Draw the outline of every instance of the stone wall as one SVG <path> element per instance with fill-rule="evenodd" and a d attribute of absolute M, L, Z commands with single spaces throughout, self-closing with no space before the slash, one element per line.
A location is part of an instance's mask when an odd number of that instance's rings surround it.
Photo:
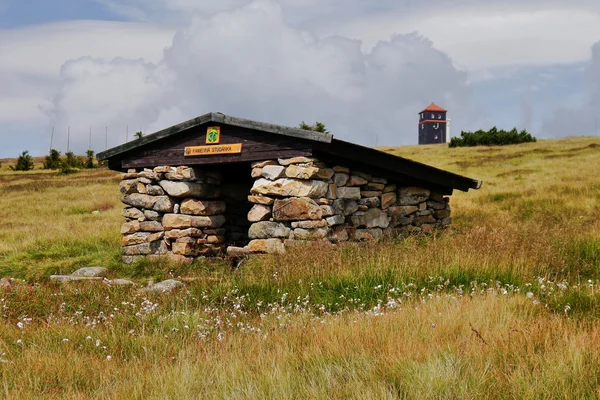
<path fill-rule="evenodd" d="M 120 188 L 125 206 L 123 210 L 124 222 L 121 229 L 124 262 L 132 262 L 142 257 L 168 257 L 174 261 L 189 262 L 200 256 L 221 256 L 227 252 L 231 254 L 264 253 L 279 253 L 285 251 L 285 247 L 303 241 L 320 241 L 324 244 L 358 241 L 376 240 L 386 236 L 403 236 L 415 232 L 427 233 L 451 224 L 448 198 L 424 188 L 402 186 L 395 182 L 342 166 L 330 166 L 313 158 L 297 157 L 289 159 L 270 160 L 253 163 L 246 173 L 250 174 L 254 181 L 235 180 L 217 172 L 182 166 L 178 167 L 162 166 L 141 171 L 130 170 L 122 176 Z"/>
<path fill-rule="evenodd" d="M 443 228 L 451 223 L 448 198 L 424 188 L 401 186 L 384 178 L 375 176 L 343 166 L 330 166 L 313 158 L 297 157 L 290 159 L 271 160 L 253 163 L 252 176 L 256 179 L 247 200 L 255 204 L 248 214 L 248 219 L 254 224 L 250 225 L 248 250 L 252 252 L 282 253 L 287 245 L 291 245 L 299 241 L 313 240 L 333 243 L 375 240 L 387 235 L 396 237 L 418 232 L 428 233 L 437 228 Z"/>
<path fill-rule="evenodd" d="M 138 172 L 131 170 L 121 176 L 120 190 L 123 195 L 122 201 L 127 207 L 123 209 L 124 223 L 121 228 L 123 252 L 123 261 L 129 263 L 145 256 L 155 257 L 166 256 L 175 261 L 190 262 L 197 256 L 214 256 L 223 253 L 225 245 L 225 219 L 226 203 L 220 199 L 222 176 L 217 172 L 207 171 L 186 167 L 170 167 L 163 166 Z"/>

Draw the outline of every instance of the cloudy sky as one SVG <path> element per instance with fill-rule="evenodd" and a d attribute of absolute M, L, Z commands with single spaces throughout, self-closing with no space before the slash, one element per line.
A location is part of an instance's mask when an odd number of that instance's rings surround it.
<path fill-rule="evenodd" d="M 450 110 L 452 133 L 493 126 L 526 128 L 541 138 L 597 134 L 600 111 L 600 1 L 589 0 L 297 0 L 0 0 L 0 157 L 13 157 L 27 148 L 34 155 L 47 154 L 54 126 L 54 148 L 67 151 L 67 127 L 71 127 L 70 149 L 82 154 L 87 148 L 91 126 L 93 150 L 104 151 L 108 131 L 108 148 L 122 143 L 136 131 L 149 133 L 210 111 L 288 125 L 323 120 L 337 137 L 367 145 L 409 145 L 417 142 L 417 113 L 433 101 Z"/>

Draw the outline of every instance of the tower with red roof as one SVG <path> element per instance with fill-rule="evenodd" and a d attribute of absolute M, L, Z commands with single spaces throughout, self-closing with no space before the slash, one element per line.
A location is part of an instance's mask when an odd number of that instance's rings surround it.
<path fill-rule="evenodd" d="M 427 144 L 446 143 L 446 126 L 447 122 L 446 118 L 447 110 L 439 106 L 432 102 L 430 105 L 420 112 L 419 127 L 418 135 L 419 139 L 419 144 Z"/>

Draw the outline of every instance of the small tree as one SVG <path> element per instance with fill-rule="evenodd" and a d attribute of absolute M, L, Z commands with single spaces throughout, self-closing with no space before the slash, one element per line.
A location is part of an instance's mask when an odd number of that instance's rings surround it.
<path fill-rule="evenodd" d="M 49 155 L 45 157 L 45 161 L 43 164 L 43 168 L 46 169 L 59 169 L 60 167 L 61 162 L 60 158 L 60 154 L 59 150 L 51 149 Z"/>
<path fill-rule="evenodd" d="M 143 135 L 142 131 L 139 131 L 135 133 L 134 136 L 135 139 L 140 139 L 144 136 Z"/>
<path fill-rule="evenodd" d="M 83 168 L 84 164 L 83 160 L 79 157 L 75 156 L 73 152 L 68 152 L 66 154 L 65 152 L 65 157 L 62 161 L 62 164 L 67 167 L 72 168 Z"/>
<path fill-rule="evenodd" d="M 324 133 L 331 133 L 326 128 L 325 124 L 317 121 L 314 125 L 311 126 L 303 121 L 299 124 L 299 128 L 305 130 L 314 131 Z"/>
<path fill-rule="evenodd" d="M 10 166 L 10 169 L 14 171 L 24 171 L 33 170 L 34 168 L 34 164 L 33 159 L 29 154 L 27 150 L 24 150 L 18 158 L 17 162 L 15 166 Z"/>
<path fill-rule="evenodd" d="M 87 155 L 87 159 L 85 163 L 85 168 L 92 169 L 96 167 L 96 166 L 94 163 L 94 151 L 92 150 L 88 150 L 86 154 Z"/>

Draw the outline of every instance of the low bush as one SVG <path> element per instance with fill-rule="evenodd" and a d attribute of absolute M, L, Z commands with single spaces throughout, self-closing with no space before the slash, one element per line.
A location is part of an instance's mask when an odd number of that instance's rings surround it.
<path fill-rule="evenodd" d="M 532 142 L 536 142 L 536 138 L 525 130 L 519 131 L 515 128 L 509 131 L 499 130 L 495 127 L 494 127 L 488 131 L 480 130 L 473 132 L 468 132 L 462 131 L 460 138 L 456 137 L 452 138 L 449 144 L 450 148 L 457 147 L 488 146 L 496 146 Z"/>

